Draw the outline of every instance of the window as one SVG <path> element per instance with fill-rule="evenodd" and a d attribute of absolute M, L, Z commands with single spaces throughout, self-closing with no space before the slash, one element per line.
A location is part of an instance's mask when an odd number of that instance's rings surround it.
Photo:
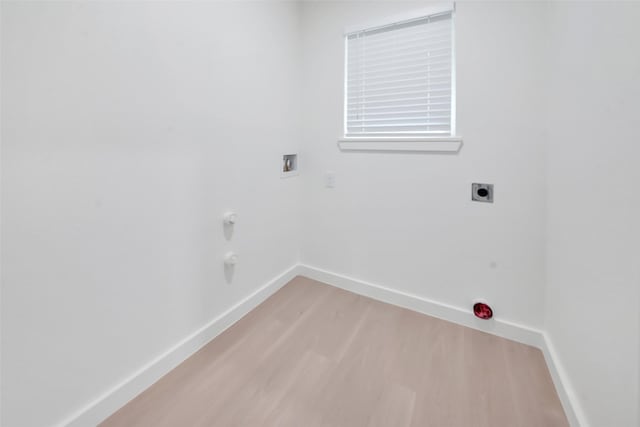
<path fill-rule="evenodd" d="M 344 135 L 342 142 L 367 141 L 460 141 L 455 136 L 455 87 L 453 32 L 453 6 L 441 11 L 374 27 L 348 32 L 345 36 L 346 51 Z"/>

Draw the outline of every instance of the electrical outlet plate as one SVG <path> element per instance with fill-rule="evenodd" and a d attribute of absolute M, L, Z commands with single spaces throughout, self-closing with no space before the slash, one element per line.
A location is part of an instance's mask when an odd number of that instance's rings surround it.
<path fill-rule="evenodd" d="M 336 182 L 336 173 L 333 171 L 326 171 L 324 176 L 325 186 L 327 188 L 335 188 Z"/>
<path fill-rule="evenodd" d="M 493 203 L 494 197 L 494 188 L 493 184 L 479 183 L 472 183 L 472 201 L 482 202 L 487 203 Z"/>

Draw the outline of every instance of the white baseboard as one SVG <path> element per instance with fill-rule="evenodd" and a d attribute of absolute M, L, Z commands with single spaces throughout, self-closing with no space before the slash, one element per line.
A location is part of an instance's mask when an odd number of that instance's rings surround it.
<path fill-rule="evenodd" d="M 498 318 L 487 321 L 477 319 L 469 310 L 435 301 L 416 295 L 395 290 L 324 270 L 305 265 L 300 265 L 298 270 L 299 274 L 321 282 L 383 302 L 395 305 L 488 333 L 539 348 L 545 357 L 551 376 L 571 427 L 589 427 L 572 390 L 566 374 L 559 363 L 557 355 L 548 337 L 543 331 Z"/>
<path fill-rule="evenodd" d="M 197 351 L 214 338 L 236 322 L 291 280 L 298 274 L 298 266 L 295 265 L 202 327 L 139 369 L 128 378 L 104 393 L 99 397 L 63 421 L 57 424 L 58 426 L 81 427 L 95 426 L 105 419 Z"/>
<path fill-rule="evenodd" d="M 547 365 L 571 427 L 590 427 L 587 418 L 581 406 L 574 390 L 570 383 L 569 378 L 559 358 L 551 339 L 545 332 L 543 335 L 544 340 L 544 344 L 541 348 L 546 361 Z"/>
<path fill-rule="evenodd" d="M 269 297 L 297 275 L 302 275 L 345 290 L 465 326 L 536 347 L 542 350 L 550 372 L 571 427 L 589 427 L 576 399 L 575 395 L 551 342 L 546 334 L 539 330 L 501 319 L 493 319 L 489 321 L 478 320 L 468 310 L 424 298 L 309 266 L 297 264 L 281 274 L 213 320 L 184 339 L 142 367 L 128 378 L 104 393 L 99 397 L 58 424 L 58 426 L 79 427 L 95 426 L 162 377 Z"/>
<path fill-rule="evenodd" d="M 487 321 L 478 319 L 469 310 L 435 301 L 416 295 L 399 291 L 305 265 L 299 265 L 299 274 L 373 299 L 395 305 L 468 327 L 519 342 L 540 348 L 543 342 L 543 336 L 542 331 L 522 325 L 496 318 Z"/>

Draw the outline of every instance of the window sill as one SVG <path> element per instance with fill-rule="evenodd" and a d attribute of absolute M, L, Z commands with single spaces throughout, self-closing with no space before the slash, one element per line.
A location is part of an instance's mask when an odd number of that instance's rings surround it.
<path fill-rule="evenodd" d="M 366 151 L 389 152 L 435 152 L 458 153 L 462 146 L 462 137 L 421 137 L 423 138 L 381 137 L 376 138 L 370 137 L 352 137 L 338 139 L 338 145 L 341 151 Z"/>

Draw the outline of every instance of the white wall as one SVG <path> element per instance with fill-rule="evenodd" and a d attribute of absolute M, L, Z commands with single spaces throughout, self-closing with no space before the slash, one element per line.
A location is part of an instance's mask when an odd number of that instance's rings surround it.
<path fill-rule="evenodd" d="M 3 427 L 45 426 L 60 421 L 298 261 L 300 179 L 279 179 L 280 156 L 299 147 L 299 54 L 297 5 L 280 3 L 128 2 L 110 3 L 86 2 L 2 2 L 2 381 Z M 223 253 L 233 247 L 241 256 L 232 284 L 226 283 L 221 262 Z M 220 216 L 231 207 L 239 212 L 239 223 L 231 242 L 225 241 Z"/>
<path fill-rule="evenodd" d="M 640 3 L 600 3 L 558 2 L 550 7 L 550 77 L 548 173 L 548 215 L 546 329 L 572 384 L 586 418 L 592 427 L 637 427 L 640 423 L 638 419 L 638 348 L 640 335 L 638 313 L 640 277 L 640 193 L 637 187 L 640 182 L 640 128 L 637 121 L 640 108 L 640 57 L 638 53 L 640 37 Z"/>
<path fill-rule="evenodd" d="M 544 224 L 545 202 L 544 131 L 540 116 L 544 106 L 542 55 L 546 45 L 540 29 L 547 9 L 540 3 L 457 3 L 456 22 L 458 128 L 465 141 L 459 155 L 415 154 L 343 153 L 335 146 L 342 128 L 343 58 L 343 28 L 407 11 L 418 10 L 429 2 L 307 2 L 302 8 L 302 26 L 304 33 L 304 141 L 306 192 L 304 223 L 308 226 L 303 243 L 302 260 L 306 264 L 468 309 L 476 297 L 486 298 L 494 306 L 497 317 L 535 327 L 542 326 L 544 279 Z M 471 182 L 495 183 L 495 204 L 470 202 Z M 336 189 L 324 188 L 323 175 L 326 170 L 336 171 Z"/>
<path fill-rule="evenodd" d="M 640 195 L 632 186 L 640 180 L 637 120 L 640 66 L 633 44 L 638 39 L 639 5 L 523 2 L 457 2 L 458 127 L 465 144 L 459 154 L 341 153 L 336 146 L 342 124 L 343 30 L 346 26 L 422 7 L 428 2 L 353 2 L 259 3 L 154 2 L 150 3 L 2 3 L 2 350 L 2 426 L 40 426 L 60 421 L 299 260 L 317 267 L 468 309 L 473 298 L 484 297 L 494 305 L 498 318 L 546 329 L 590 427 L 637 427 L 640 276 Z M 280 154 L 302 149 L 300 178 L 279 179 Z M 470 203 L 470 183 L 476 181 L 496 184 L 496 204 Z M 225 240 L 219 216 L 228 208 L 237 209 L 241 218 L 231 242 Z M 231 247 L 242 255 L 232 283 L 225 281 L 220 258 Z M 324 188 L 323 173 L 336 171 L 336 189 Z M 597 303 L 599 316 L 589 314 Z"/>

